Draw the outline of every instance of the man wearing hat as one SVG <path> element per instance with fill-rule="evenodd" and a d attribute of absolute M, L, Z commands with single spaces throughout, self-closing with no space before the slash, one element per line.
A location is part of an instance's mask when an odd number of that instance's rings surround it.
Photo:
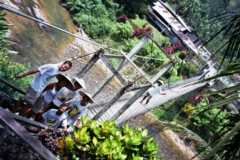
<path fill-rule="evenodd" d="M 89 103 L 93 103 L 94 102 L 90 94 L 86 92 L 87 91 L 81 89 L 75 97 L 69 101 L 63 104 L 63 106 L 69 106 L 70 108 L 71 109 L 67 112 L 68 114 L 68 118 L 67 118 L 63 121 L 63 125 L 65 129 L 68 126 L 75 125 L 76 121 L 78 120 L 80 116 L 84 115 L 86 112 L 86 107 Z"/>
<path fill-rule="evenodd" d="M 72 81 L 73 83 L 73 87 L 71 88 L 64 87 L 59 90 L 56 94 L 56 95 L 53 100 L 53 104 L 57 107 L 61 106 L 64 102 L 70 101 L 72 99 L 76 96 L 78 95 L 78 90 L 82 88 L 85 89 L 86 87 L 85 88 L 85 83 L 83 79 L 80 79 L 76 77 L 74 77 Z"/>
<path fill-rule="evenodd" d="M 56 95 L 62 88 L 66 88 L 72 90 L 70 89 L 74 88 L 74 86 L 70 78 L 69 77 L 62 74 L 58 74 L 56 77 L 58 81 L 54 83 L 52 83 L 46 86 L 42 93 L 42 95 L 44 103 L 44 108 L 46 108 L 51 102 L 52 104 L 52 102 Z"/>
<path fill-rule="evenodd" d="M 41 95 L 38 99 L 37 101 L 38 105 L 37 104 L 38 108 L 35 107 L 35 113 L 37 113 L 35 119 L 35 120 L 40 121 L 42 118 L 42 114 L 52 107 L 52 105 L 51 104 L 56 94 L 61 88 L 65 87 L 71 89 L 73 88 L 73 85 L 70 78 L 69 77 L 62 74 L 59 74 L 56 76 L 57 82 L 51 83 L 46 86 Z"/>
<path fill-rule="evenodd" d="M 66 61 L 56 64 L 46 64 L 39 67 L 38 69 L 29 71 L 24 73 L 22 73 L 16 76 L 16 78 L 22 78 L 31 75 L 36 74 L 36 75 L 24 98 L 32 107 L 33 105 L 33 112 L 35 109 L 36 103 L 39 97 L 46 86 L 51 78 L 55 77 L 60 72 L 64 72 L 68 70 L 72 67 L 72 62 L 70 61 Z"/>

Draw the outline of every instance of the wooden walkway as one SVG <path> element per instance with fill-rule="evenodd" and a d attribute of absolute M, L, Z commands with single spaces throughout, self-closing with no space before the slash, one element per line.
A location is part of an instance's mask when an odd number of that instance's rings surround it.
<path fill-rule="evenodd" d="M 55 155 L 48 150 L 39 140 L 30 135 L 28 131 L 25 128 L 15 121 L 15 120 L 9 112 L 4 110 L 5 109 L 0 108 L 0 123 L 6 127 L 7 127 L 10 129 L 25 142 L 35 150 L 40 156 L 46 160 L 56 160 L 56 159 Z"/>

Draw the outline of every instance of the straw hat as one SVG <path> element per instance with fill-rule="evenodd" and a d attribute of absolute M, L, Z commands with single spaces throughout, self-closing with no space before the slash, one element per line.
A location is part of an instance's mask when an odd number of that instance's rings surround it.
<path fill-rule="evenodd" d="M 73 81 L 73 83 L 77 82 L 83 89 L 86 89 L 85 81 L 82 79 L 75 77 L 74 77 L 72 81 Z"/>
<path fill-rule="evenodd" d="M 58 81 L 59 82 L 63 81 L 67 83 L 66 86 L 71 89 L 75 87 L 74 86 L 71 80 L 68 76 L 62 74 L 58 74 L 56 77 Z"/>
<path fill-rule="evenodd" d="M 89 101 L 89 103 L 94 103 L 94 101 L 91 95 L 86 91 L 82 89 L 78 92 L 81 94 L 81 95 L 87 97 Z"/>

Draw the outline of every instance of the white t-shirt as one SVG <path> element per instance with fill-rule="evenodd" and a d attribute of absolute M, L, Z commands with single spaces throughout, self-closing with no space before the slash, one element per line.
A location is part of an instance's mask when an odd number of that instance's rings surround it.
<path fill-rule="evenodd" d="M 150 89 L 149 87 L 148 93 L 152 96 L 153 96 L 160 93 L 161 92 L 161 88 L 158 84 L 154 84 Z"/>
<path fill-rule="evenodd" d="M 59 73 L 59 65 L 61 64 L 45 64 L 47 65 L 40 66 L 38 69 L 39 71 L 32 82 L 31 86 L 33 90 L 37 92 L 38 94 L 41 93 L 48 83 L 49 79 L 53 77 Z"/>
<path fill-rule="evenodd" d="M 42 115 L 44 120 L 44 123 L 48 125 L 53 125 L 57 123 L 59 121 L 66 119 L 68 115 L 65 112 L 60 115 L 55 114 L 57 113 L 57 109 L 51 109 L 49 110 Z"/>
<path fill-rule="evenodd" d="M 44 101 L 46 104 L 50 104 L 53 100 L 57 92 L 55 88 L 55 86 L 53 89 L 45 91 L 42 95 L 44 97 Z"/>
<path fill-rule="evenodd" d="M 63 124 L 66 125 L 74 125 L 74 124 L 78 118 L 86 113 L 86 106 L 82 106 L 81 104 L 82 96 L 80 94 L 76 94 L 74 98 L 67 102 L 68 104 L 69 102 L 69 106 L 72 107 L 72 110 L 67 113 L 69 117 L 65 120 L 64 120 Z"/>
<path fill-rule="evenodd" d="M 64 126 L 75 125 L 76 122 L 79 118 L 80 117 L 84 115 L 85 115 L 87 110 L 85 110 L 87 109 L 83 106 L 79 107 L 77 110 L 77 108 L 73 109 L 76 110 L 71 112 L 75 114 L 68 113 L 70 112 L 67 113 L 68 117 L 69 118 L 64 119 L 63 123 L 61 124 Z M 81 108 L 81 110 L 78 109 Z"/>
<path fill-rule="evenodd" d="M 75 96 L 76 92 L 74 91 L 72 91 L 65 87 L 64 87 L 60 89 L 56 94 L 53 100 L 53 103 L 57 106 L 59 107 L 60 106 L 65 102 L 70 100 Z"/>

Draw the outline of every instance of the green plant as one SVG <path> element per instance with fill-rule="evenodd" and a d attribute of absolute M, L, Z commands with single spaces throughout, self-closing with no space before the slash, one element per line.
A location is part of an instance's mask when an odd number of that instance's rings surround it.
<path fill-rule="evenodd" d="M 11 61 L 7 54 L 8 54 L 7 44 L 6 39 L 6 33 L 8 29 L 7 25 L 5 23 L 4 15 L 1 11 L 0 16 L 0 77 L 8 82 L 17 86 L 22 89 L 26 88 L 30 81 L 30 78 L 23 79 L 19 80 L 15 80 L 15 78 L 14 78 L 16 74 L 26 69 L 26 68 L 24 65 L 17 63 Z M 0 90 L 3 91 L 8 94 L 13 96 L 17 96 L 17 93 L 11 89 L 7 86 L 1 83 L 0 84 Z"/>
<path fill-rule="evenodd" d="M 130 23 L 128 22 L 124 23 L 119 23 L 116 25 L 116 29 L 114 33 L 112 33 L 112 38 L 116 41 L 121 41 L 126 40 L 130 38 L 131 38 L 131 37 L 133 30 L 133 29 Z"/>
<path fill-rule="evenodd" d="M 88 158 L 101 159 L 114 160 L 137 159 L 157 159 L 156 155 L 158 149 L 157 145 L 154 140 L 154 139 L 149 137 L 147 130 L 131 128 L 126 124 L 122 128 L 118 128 L 113 121 L 104 121 L 99 123 L 94 120 L 91 120 L 86 117 L 81 117 L 81 128 L 75 128 L 72 134 L 65 137 L 65 147 L 67 152 L 70 157 L 80 158 L 83 152 Z"/>
<path fill-rule="evenodd" d="M 222 108 L 215 106 L 210 106 L 209 102 L 207 98 L 204 98 L 202 101 L 195 106 L 194 105 L 191 115 L 192 113 L 190 120 L 190 124 L 189 126 L 194 130 L 201 133 L 199 135 L 203 136 L 207 140 L 215 136 L 217 137 L 228 130 L 228 126 L 230 122 L 229 117 L 230 119 L 230 114 L 223 108 Z"/>

